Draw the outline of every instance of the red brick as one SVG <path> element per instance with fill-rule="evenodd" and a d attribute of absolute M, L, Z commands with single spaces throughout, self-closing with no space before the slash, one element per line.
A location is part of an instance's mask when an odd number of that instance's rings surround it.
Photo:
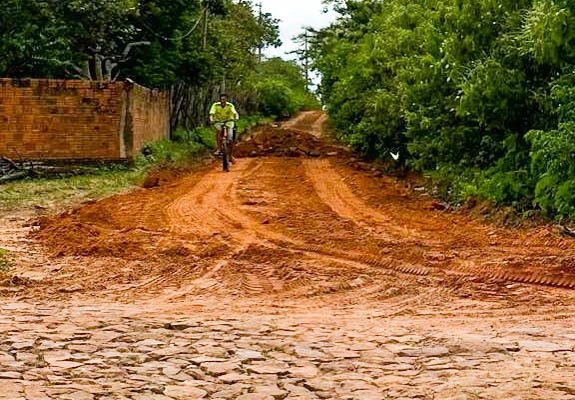
<path fill-rule="evenodd" d="M 52 80 L 22 80 L 0 79 L 0 156 L 6 156 L 14 159 L 37 160 L 85 159 L 108 160 L 116 160 L 134 157 L 146 143 L 168 137 L 170 116 L 169 99 L 167 94 L 152 91 L 137 85 L 122 83 Z"/>

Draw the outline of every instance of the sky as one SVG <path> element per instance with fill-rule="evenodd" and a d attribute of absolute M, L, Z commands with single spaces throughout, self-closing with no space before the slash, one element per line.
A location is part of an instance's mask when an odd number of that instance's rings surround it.
<path fill-rule="evenodd" d="M 290 40 L 295 36 L 303 32 L 303 27 L 308 26 L 319 28 L 325 27 L 335 20 L 336 15 L 332 10 L 328 13 L 323 13 L 323 6 L 321 0 L 257 0 L 253 3 L 262 3 L 262 11 L 271 13 L 274 18 L 280 19 L 280 33 L 283 46 L 279 48 L 271 48 L 265 50 L 265 56 L 270 57 L 277 56 L 285 58 L 293 58 L 293 55 L 287 55 L 286 52 L 295 50 L 298 46 Z"/>

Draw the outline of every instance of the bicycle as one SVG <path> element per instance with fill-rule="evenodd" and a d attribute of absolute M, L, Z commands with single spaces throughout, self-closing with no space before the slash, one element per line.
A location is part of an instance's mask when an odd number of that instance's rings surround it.
<path fill-rule="evenodd" d="M 215 125 L 221 125 L 221 130 L 219 127 L 217 135 L 220 135 L 221 139 L 220 149 L 219 149 L 222 160 L 223 171 L 229 172 L 229 166 L 231 162 L 232 148 L 234 140 L 233 134 L 233 128 L 228 127 L 227 124 L 230 122 L 236 122 L 232 119 L 227 119 L 229 120 L 215 121 L 212 123 Z"/>

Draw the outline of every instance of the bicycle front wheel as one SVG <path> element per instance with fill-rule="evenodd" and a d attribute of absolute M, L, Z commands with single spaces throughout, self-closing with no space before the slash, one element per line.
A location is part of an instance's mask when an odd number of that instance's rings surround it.
<path fill-rule="evenodd" d="M 226 139 L 224 138 L 222 142 L 222 147 L 221 151 L 222 155 L 222 161 L 223 169 L 225 172 L 229 172 L 229 163 L 230 165 L 229 158 L 229 144 L 228 144 Z"/>

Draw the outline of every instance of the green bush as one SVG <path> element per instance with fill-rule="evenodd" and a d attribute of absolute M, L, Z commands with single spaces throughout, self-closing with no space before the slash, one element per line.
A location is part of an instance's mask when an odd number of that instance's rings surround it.
<path fill-rule="evenodd" d="M 528 171 L 514 171 L 504 172 L 495 170 L 479 173 L 475 178 L 475 180 L 470 182 L 465 191 L 460 192 L 463 197 L 472 197 L 485 199 L 496 205 L 513 205 L 519 208 L 526 205 L 522 203 L 528 198 L 531 191 L 529 184 L 529 176 Z"/>
<path fill-rule="evenodd" d="M 181 129 L 173 133 L 173 141 L 166 141 L 160 142 L 147 146 L 147 153 L 152 152 L 152 159 L 148 156 L 144 158 L 144 162 L 152 160 L 165 160 L 169 161 L 174 159 L 184 161 L 191 157 L 195 157 L 205 149 L 214 149 L 216 145 L 216 137 L 215 128 L 211 126 L 203 126 L 189 131 Z M 241 116 L 236 124 L 237 132 L 239 139 L 251 129 L 259 125 L 273 122 L 274 116 L 251 115 L 247 116 Z"/>
<path fill-rule="evenodd" d="M 257 87 L 259 92 L 260 110 L 266 115 L 273 115 L 281 117 L 285 117 L 291 115 L 300 107 L 294 94 L 287 84 L 278 80 L 271 79 L 261 82 Z"/>
<path fill-rule="evenodd" d="M 196 141 L 178 141 L 162 140 L 156 142 L 150 143 L 145 146 L 142 151 L 142 155 L 137 158 L 136 163 L 137 167 L 145 167 L 152 164 L 159 165 L 172 165 L 177 167 L 187 165 L 192 158 L 196 158 L 206 148 Z"/>
<path fill-rule="evenodd" d="M 544 131 L 533 131 L 526 135 L 531 144 L 531 171 L 537 181 L 535 189 L 535 203 L 543 210 L 550 215 L 554 215 L 560 218 L 566 216 L 575 217 L 575 122 L 561 123 L 558 130 Z"/>
<path fill-rule="evenodd" d="M 288 61 L 278 58 L 272 58 L 258 65 L 255 75 L 253 85 L 259 95 L 258 100 L 260 112 L 267 116 L 285 117 L 290 116 L 301 110 L 320 109 L 320 103 L 317 97 L 311 93 L 308 87 L 308 83 L 303 75 L 301 68 L 292 61 Z"/>

